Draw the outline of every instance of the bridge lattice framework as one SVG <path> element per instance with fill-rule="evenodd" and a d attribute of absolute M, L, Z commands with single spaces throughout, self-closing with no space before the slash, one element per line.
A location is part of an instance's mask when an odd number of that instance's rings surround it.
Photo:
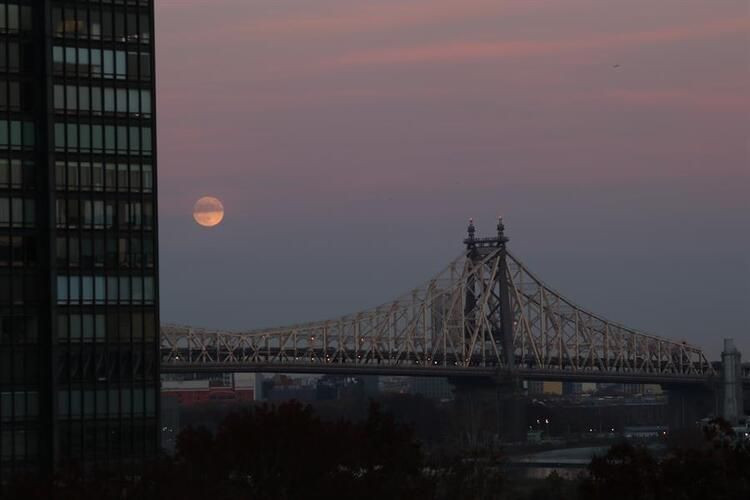
<path fill-rule="evenodd" d="M 423 285 L 383 305 L 334 319 L 244 332 L 236 332 L 167 325 L 161 328 L 161 372 L 238 371 L 329 373 L 335 372 L 431 376 L 466 376 L 515 374 L 523 378 L 605 381 L 664 382 L 701 382 L 716 375 L 701 348 L 630 328 L 587 311 L 545 284 L 506 248 L 508 241 L 500 218 L 495 237 L 477 239 L 474 226 L 470 221 L 465 251 L 436 276 Z"/>

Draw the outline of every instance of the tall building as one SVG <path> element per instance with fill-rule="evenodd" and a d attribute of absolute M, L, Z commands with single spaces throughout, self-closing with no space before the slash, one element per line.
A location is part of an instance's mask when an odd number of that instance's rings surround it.
<path fill-rule="evenodd" d="M 21 472 L 49 473 L 58 463 L 75 462 L 87 468 L 95 465 L 127 468 L 154 454 L 158 445 L 158 309 L 153 14 L 153 0 L 0 0 L 0 479 Z"/>

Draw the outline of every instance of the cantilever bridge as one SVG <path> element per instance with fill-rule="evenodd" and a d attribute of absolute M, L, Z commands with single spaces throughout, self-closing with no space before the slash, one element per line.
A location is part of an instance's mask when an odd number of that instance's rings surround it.
<path fill-rule="evenodd" d="M 499 220 L 495 237 L 476 238 L 473 222 L 469 226 L 465 252 L 426 284 L 392 301 L 377 307 L 329 320 L 244 332 L 234 332 L 167 325 L 162 327 L 161 346 L 161 372 L 282 372 L 375 374 L 464 377 L 510 375 L 524 379 L 542 379 L 669 383 L 704 383 L 716 375 L 701 348 L 638 331 L 605 319 L 580 307 L 543 283 L 517 258 L 507 250 L 503 223 Z"/>

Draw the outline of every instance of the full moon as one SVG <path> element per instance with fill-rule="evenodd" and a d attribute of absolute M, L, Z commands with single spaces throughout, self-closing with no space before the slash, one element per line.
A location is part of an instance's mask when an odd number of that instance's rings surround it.
<path fill-rule="evenodd" d="M 214 197 L 207 196 L 199 199 L 194 206 L 193 217 L 198 224 L 205 227 L 212 227 L 218 225 L 222 220 L 224 216 L 224 208 L 220 200 Z"/>

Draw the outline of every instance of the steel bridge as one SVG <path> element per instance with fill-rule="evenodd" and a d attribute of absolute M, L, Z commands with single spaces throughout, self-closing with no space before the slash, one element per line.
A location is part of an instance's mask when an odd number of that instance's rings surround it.
<path fill-rule="evenodd" d="M 629 328 L 587 311 L 545 284 L 506 248 L 507 240 L 501 218 L 494 237 L 477 239 L 472 221 L 469 225 L 464 252 L 433 279 L 397 299 L 377 307 L 333 319 L 260 330 L 234 332 L 165 324 L 161 332 L 161 372 L 166 373 L 193 372 L 244 372 L 333 373 L 463 377 L 509 376 L 531 380 L 571 380 L 605 382 L 701 384 L 717 376 L 701 348 Z"/>

